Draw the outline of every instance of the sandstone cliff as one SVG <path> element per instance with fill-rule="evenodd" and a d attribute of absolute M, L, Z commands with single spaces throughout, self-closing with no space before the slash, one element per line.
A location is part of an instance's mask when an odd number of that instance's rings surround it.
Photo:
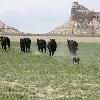
<path fill-rule="evenodd" d="M 71 12 L 70 16 L 69 21 L 67 21 L 62 25 L 55 28 L 55 29 L 50 32 L 49 33 L 49 34 L 54 35 L 66 34 L 69 35 L 67 34 L 74 35 L 80 35 L 91 34 L 89 35 L 94 34 L 100 34 L 100 12 L 97 12 L 91 11 L 84 6 L 83 6 L 79 4 L 77 3 L 79 2 L 73 2 L 71 10 Z"/>
<path fill-rule="evenodd" d="M 0 22 L 0 35 L 18 35 L 22 34 L 20 31 L 12 27 L 8 26 L 4 23 L 1 21 Z"/>

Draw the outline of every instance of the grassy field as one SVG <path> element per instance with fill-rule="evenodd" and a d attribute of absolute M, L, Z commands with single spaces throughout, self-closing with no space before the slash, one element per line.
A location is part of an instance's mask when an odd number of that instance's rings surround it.
<path fill-rule="evenodd" d="M 37 51 L 36 43 L 32 43 L 31 53 L 22 53 L 20 52 L 19 43 L 17 42 L 12 42 L 11 49 L 11 51 L 2 51 L 0 48 L 0 100 L 100 100 L 100 44 L 98 43 L 80 43 L 79 46 L 79 50 L 77 53 L 81 60 L 79 65 L 75 64 L 72 63 L 72 57 L 69 53 L 66 43 L 58 43 L 58 46 L 57 51 L 54 56 L 55 57 L 49 57 L 48 51 L 46 54 L 42 54 Z"/>

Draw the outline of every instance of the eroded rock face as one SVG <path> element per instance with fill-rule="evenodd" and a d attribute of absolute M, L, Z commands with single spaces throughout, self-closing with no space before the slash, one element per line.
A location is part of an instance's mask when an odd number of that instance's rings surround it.
<path fill-rule="evenodd" d="M 76 34 L 81 34 L 79 35 L 84 34 L 92 34 L 92 33 L 96 34 L 100 34 L 100 12 L 97 12 L 91 11 L 84 6 L 79 4 L 78 2 L 73 2 L 71 10 L 71 12 L 70 16 L 69 21 L 66 22 L 62 25 L 57 27 L 52 31 L 48 34 L 73 34 L 71 35 Z"/>
<path fill-rule="evenodd" d="M 8 26 L 4 23 L 1 21 L 0 22 L 0 35 L 15 35 L 19 34 L 18 35 L 22 33 L 18 30 L 12 27 Z"/>
<path fill-rule="evenodd" d="M 79 4 L 77 3 L 79 2 L 73 2 L 73 4 L 71 10 L 70 20 L 75 20 L 73 21 L 81 22 L 88 21 L 88 23 L 93 19 L 91 18 L 96 18 L 98 22 L 99 20 L 100 22 L 100 12 L 97 12 L 91 11 L 84 6 L 83 6 Z"/>

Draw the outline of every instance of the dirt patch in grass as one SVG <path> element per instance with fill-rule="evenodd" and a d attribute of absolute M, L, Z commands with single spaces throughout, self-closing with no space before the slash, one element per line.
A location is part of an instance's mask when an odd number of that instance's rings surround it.
<path fill-rule="evenodd" d="M 43 39 L 47 41 L 49 41 L 51 39 L 56 39 L 57 42 L 67 42 L 67 39 L 72 39 L 78 41 L 76 42 L 90 43 L 100 43 L 100 37 L 71 37 L 57 36 L 7 36 L 12 40 L 10 41 L 15 41 L 19 42 L 20 40 L 20 38 L 28 37 L 29 38 L 33 41 L 31 42 L 36 42 L 38 38 L 39 39 Z"/>

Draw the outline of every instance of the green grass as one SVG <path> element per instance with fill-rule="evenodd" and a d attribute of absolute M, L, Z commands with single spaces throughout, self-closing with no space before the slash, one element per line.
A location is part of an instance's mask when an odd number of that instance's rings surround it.
<path fill-rule="evenodd" d="M 41 54 L 37 52 L 37 50 L 36 43 L 32 43 L 31 53 L 24 53 L 20 52 L 19 43 L 15 42 L 12 42 L 11 49 L 10 51 L 2 51 L 2 49 L 0 49 L 0 100 L 100 100 L 100 44 L 94 43 L 80 43 L 79 46 L 78 56 L 81 60 L 79 65 L 75 64 L 72 63 L 72 55 L 70 55 L 67 47 L 65 43 L 59 43 L 58 46 L 57 51 L 53 57 L 49 56 L 48 52 L 45 54 Z"/>

